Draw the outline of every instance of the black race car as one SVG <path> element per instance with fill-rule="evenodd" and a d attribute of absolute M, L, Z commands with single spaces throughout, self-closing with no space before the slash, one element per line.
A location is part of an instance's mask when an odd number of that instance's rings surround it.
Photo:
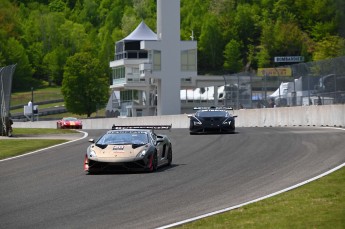
<path fill-rule="evenodd" d="M 228 110 L 232 110 L 232 108 L 226 107 L 196 107 L 193 109 L 198 111 L 193 115 L 187 115 L 190 119 L 190 127 L 189 125 L 190 134 L 203 133 L 233 133 L 235 130 L 235 119 L 237 116 L 230 114 Z"/>

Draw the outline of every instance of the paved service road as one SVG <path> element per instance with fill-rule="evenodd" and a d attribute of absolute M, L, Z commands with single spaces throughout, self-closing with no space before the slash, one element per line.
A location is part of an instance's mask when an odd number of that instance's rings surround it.
<path fill-rule="evenodd" d="M 106 130 L 86 130 L 90 135 L 85 139 L 19 158 L 0 162 L 0 228 L 131 228 L 154 228 L 243 203 L 280 190 L 313 177 L 345 162 L 345 131 L 339 129 L 294 127 L 296 128 L 238 128 L 236 134 L 190 135 L 187 129 L 174 129 L 170 131 L 162 131 L 171 137 L 173 144 L 173 165 L 153 173 L 128 173 L 93 175 L 86 175 L 83 170 L 83 161 L 89 138 L 96 138 Z"/>

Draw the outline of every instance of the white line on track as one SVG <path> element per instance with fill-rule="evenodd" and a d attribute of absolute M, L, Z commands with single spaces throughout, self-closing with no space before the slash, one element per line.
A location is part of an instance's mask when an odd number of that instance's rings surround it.
<path fill-rule="evenodd" d="M 33 154 L 40 152 L 44 150 L 50 149 L 55 147 L 71 143 L 72 142 L 73 142 L 86 138 L 88 135 L 88 133 L 81 131 L 77 131 L 84 134 L 81 138 L 68 141 L 67 142 L 55 145 L 45 148 L 41 149 L 31 152 L 16 156 L 0 160 L 0 162 L 2 162 L 18 158 Z"/>
<path fill-rule="evenodd" d="M 274 196 L 291 190 L 311 182 L 316 180 L 329 174 L 335 171 L 340 169 L 345 166 L 345 163 L 342 164 L 313 178 L 312 178 L 305 181 L 289 187 L 273 193 L 253 200 L 237 205 L 233 206 L 227 208 L 212 212 L 202 215 L 188 219 L 174 223 L 156 228 L 157 229 L 164 229 L 174 227 L 204 218 L 218 214 L 222 213 L 239 208 L 249 204 L 257 202 Z M 338 128 L 326 127 L 328 128 L 344 130 L 343 128 Z"/>

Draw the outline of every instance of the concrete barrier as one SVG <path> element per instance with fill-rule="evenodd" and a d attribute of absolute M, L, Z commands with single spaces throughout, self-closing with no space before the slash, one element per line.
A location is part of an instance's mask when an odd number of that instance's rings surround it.
<path fill-rule="evenodd" d="M 239 117 L 236 121 L 236 126 L 251 127 L 256 126 L 260 127 L 271 126 L 275 127 L 280 126 L 334 126 L 345 127 L 345 105 L 325 105 L 321 106 L 312 106 L 292 107 L 272 108 L 258 109 L 246 110 L 242 110 L 236 111 Z"/>
<path fill-rule="evenodd" d="M 264 108 L 260 109 L 246 109 L 233 111 L 234 114 L 239 116 L 236 119 L 236 127 L 269 127 L 292 126 L 322 126 L 345 127 L 345 104 L 341 105 L 304 106 L 298 107 Z M 189 119 L 185 113 L 180 115 L 152 116 L 139 117 L 121 118 L 83 119 L 83 129 L 110 129 L 113 124 L 118 125 L 168 125 L 172 124 L 173 128 L 189 128 Z M 39 121 L 35 122 L 15 122 L 13 125 L 14 128 L 56 128 L 56 121 Z"/>

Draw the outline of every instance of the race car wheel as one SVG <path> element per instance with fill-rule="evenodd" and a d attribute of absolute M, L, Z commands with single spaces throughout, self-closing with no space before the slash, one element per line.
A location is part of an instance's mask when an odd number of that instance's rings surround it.
<path fill-rule="evenodd" d="M 90 169 L 87 171 L 89 175 L 97 174 L 97 171 L 93 170 L 94 169 Z"/>
<path fill-rule="evenodd" d="M 158 161 L 157 154 L 156 152 L 152 155 L 151 155 L 149 163 L 149 171 L 152 172 L 156 171 L 158 166 Z"/>
<path fill-rule="evenodd" d="M 170 166 L 172 162 L 172 149 L 170 146 L 167 157 L 168 161 L 168 166 Z"/>
<path fill-rule="evenodd" d="M 231 124 L 231 129 L 234 130 L 235 130 L 235 123 L 233 121 Z"/>

